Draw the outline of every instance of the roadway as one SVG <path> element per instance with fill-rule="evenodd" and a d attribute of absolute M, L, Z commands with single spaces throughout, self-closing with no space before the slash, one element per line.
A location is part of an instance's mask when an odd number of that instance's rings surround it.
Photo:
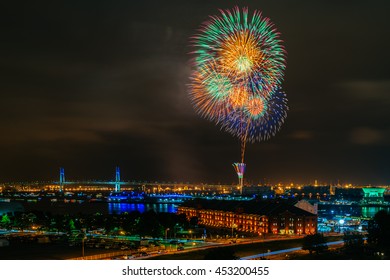
<path fill-rule="evenodd" d="M 292 252 L 301 251 L 302 249 L 302 247 L 294 247 L 296 248 L 292 248 L 280 250 L 269 252 L 253 255 L 248 256 L 240 258 L 242 260 L 250 260 L 257 259 L 268 258 L 271 256 L 281 255 L 285 255 Z M 326 244 L 328 247 L 337 245 L 341 245 L 345 242 L 342 240 L 340 241 L 327 242 Z"/>
<path fill-rule="evenodd" d="M 286 237 L 278 236 L 271 238 L 263 239 L 265 238 L 257 238 L 237 239 L 235 243 L 228 239 L 228 240 L 210 242 L 206 242 L 205 241 L 203 245 L 199 245 L 195 247 L 186 247 L 185 250 L 179 251 L 171 250 L 173 251 L 167 251 L 159 254 L 144 256 L 140 257 L 143 259 L 155 259 L 153 258 L 160 259 L 180 259 L 180 255 L 190 254 L 195 253 L 198 251 L 203 251 L 215 248 L 229 247 L 232 246 L 248 247 L 252 249 L 254 244 L 264 243 L 278 241 L 284 241 L 301 239 L 302 236 L 295 235 L 297 236 Z M 182 259 L 187 259 L 187 256 L 185 257 Z"/>
<path fill-rule="evenodd" d="M 179 256 L 199 251 L 209 250 L 207 249 L 226 247 L 240 245 L 247 245 L 251 246 L 257 243 L 269 242 L 281 240 L 290 240 L 303 238 L 299 236 L 286 237 L 276 236 L 277 237 L 264 239 L 265 238 L 257 238 L 237 239 L 234 244 L 230 239 L 206 241 L 194 240 L 179 240 L 179 243 L 183 243 L 184 250 L 177 250 L 177 245 L 162 241 L 161 245 L 165 245 L 165 249 L 151 248 L 146 248 L 134 250 L 126 250 L 93 255 L 84 257 L 72 258 L 73 260 L 78 259 L 78 260 L 85 259 L 93 260 L 102 259 L 146 259 L 161 258 L 168 259 L 172 256 L 179 257 Z"/>

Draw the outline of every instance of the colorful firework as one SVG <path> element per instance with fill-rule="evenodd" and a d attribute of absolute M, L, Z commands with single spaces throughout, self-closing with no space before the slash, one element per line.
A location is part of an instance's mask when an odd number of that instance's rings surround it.
<path fill-rule="evenodd" d="M 279 35 L 273 24 L 269 19 L 262 16 L 260 12 L 256 11 L 249 18 L 247 7 L 241 10 L 237 7 L 232 10 L 220 10 L 221 16 L 213 16 L 200 27 L 199 34 L 193 37 L 192 43 L 195 48 L 193 52 L 195 69 L 191 77 L 190 92 L 190 97 L 197 112 L 204 117 L 217 123 L 225 130 L 238 137 L 241 141 L 241 163 L 244 163 L 245 146 L 247 142 L 254 142 L 268 139 L 278 131 L 283 123 L 288 109 L 286 96 L 281 89 L 285 67 L 286 53 Z"/>
<path fill-rule="evenodd" d="M 215 16 L 201 26 L 200 33 L 193 38 L 193 45 L 196 49 L 193 53 L 195 56 L 195 65 L 197 69 L 207 68 L 211 66 L 219 73 L 227 77 L 232 81 L 245 85 L 253 91 L 259 94 L 271 94 L 273 88 L 281 85 L 282 80 L 285 67 L 285 51 L 278 33 L 269 19 L 262 16 L 260 12 L 255 11 L 250 20 L 248 16 L 248 9 L 244 8 L 241 13 L 237 6 L 233 11 L 225 10 L 227 11 L 220 10 L 222 16 Z"/>
<path fill-rule="evenodd" d="M 223 129 L 238 137 L 241 141 L 253 143 L 269 139 L 272 136 L 274 136 L 284 122 L 287 115 L 288 106 L 287 105 L 287 99 L 285 93 L 280 90 L 275 90 L 268 100 L 263 99 L 261 96 L 257 97 L 253 97 L 247 102 L 242 110 L 238 110 L 232 111 L 221 121 Z"/>

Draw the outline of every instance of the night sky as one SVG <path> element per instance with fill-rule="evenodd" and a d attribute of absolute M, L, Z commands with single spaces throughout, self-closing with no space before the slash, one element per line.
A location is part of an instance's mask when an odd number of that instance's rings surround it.
<path fill-rule="evenodd" d="M 255 8 L 271 19 L 281 33 L 287 52 L 287 67 L 283 86 L 289 101 L 288 117 L 278 134 L 268 141 L 248 145 L 246 156 L 247 169 L 246 178 L 250 183 L 313 183 L 316 178 L 319 183 L 390 184 L 390 30 L 390 1 L 280 1 L 276 0 L 240 1 L 183 0 L 173 1 L 83 1 L 16 2 L 2 9 L 0 51 L 0 182 L 43 180 L 58 180 L 59 167 L 64 167 L 67 180 L 97 179 L 109 180 L 115 177 L 115 166 L 120 166 L 123 180 L 231 183 L 238 182 L 231 163 L 240 161 L 240 145 L 237 139 L 196 114 L 188 97 L 187 88 L 191 71 L 189 42 L 199 26 L 219 9 L 248 6 L 251 13 Z"/>

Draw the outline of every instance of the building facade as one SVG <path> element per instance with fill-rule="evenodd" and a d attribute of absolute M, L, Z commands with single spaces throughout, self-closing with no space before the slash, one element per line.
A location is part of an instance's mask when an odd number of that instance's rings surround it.
<path fill-rule="evenodd" d="M 384 202 L 384 194 L 386 190 L 385 188 L 362 188 L 363 192 L 364 196 L 363 195 L 362 203 L 369 204 L 383 204 Z"/>
<path fill-rule="evenodd" d="M 279 202 L 242 202 L 238 203 L 224 202 L 219 201 L 215 202 L 206 201 L 206 202 L 195 203 L 189 202 L 178 207 L 178 214 L 185 214 L 188 220 L 194 217 L 198 217 L 198 223 L 205 226 L 230 229 L 242 232 L 257 234 L 259 235 L 272 233 L 273 234 L 313 234 L 317 232 L 317 215 L 306 211 L 291 205 Z"/>

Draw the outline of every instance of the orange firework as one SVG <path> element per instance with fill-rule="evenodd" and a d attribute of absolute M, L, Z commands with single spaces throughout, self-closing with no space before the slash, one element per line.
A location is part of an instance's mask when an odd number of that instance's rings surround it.
<path fill-rule="evenodd" d="M 247 105 L 247 103 L 249 99 L 249 94 L 246 88 L 244 87 L 234 87 L 230 93 L 228 97 L 228 102 L 234 110 L 243 108 L 246 103 Z"/>
<path fill-rule="evenodd" d="M 264 101 L 261 97 L 255 97 L 253 98 L 247 102 L 246 107 L 246 111 L 251 118 L 256 118 L 261 117 L 264 113 L 266 109 L 266 105 Z"/>
<path fill-rule="evenodd" d="M 249 30 L 245 30 L 234 33 L 223 41 L 221 45 L 221 49 L 219 52 L 219 62 L 224 72 L 232 72 L 231 74 L 236 76 L 239 78 L 246 78 L 262 63 L 264 56 L 260 48 L 257 47 L 257 43 L 255 39 L 251 36 Z"/>

